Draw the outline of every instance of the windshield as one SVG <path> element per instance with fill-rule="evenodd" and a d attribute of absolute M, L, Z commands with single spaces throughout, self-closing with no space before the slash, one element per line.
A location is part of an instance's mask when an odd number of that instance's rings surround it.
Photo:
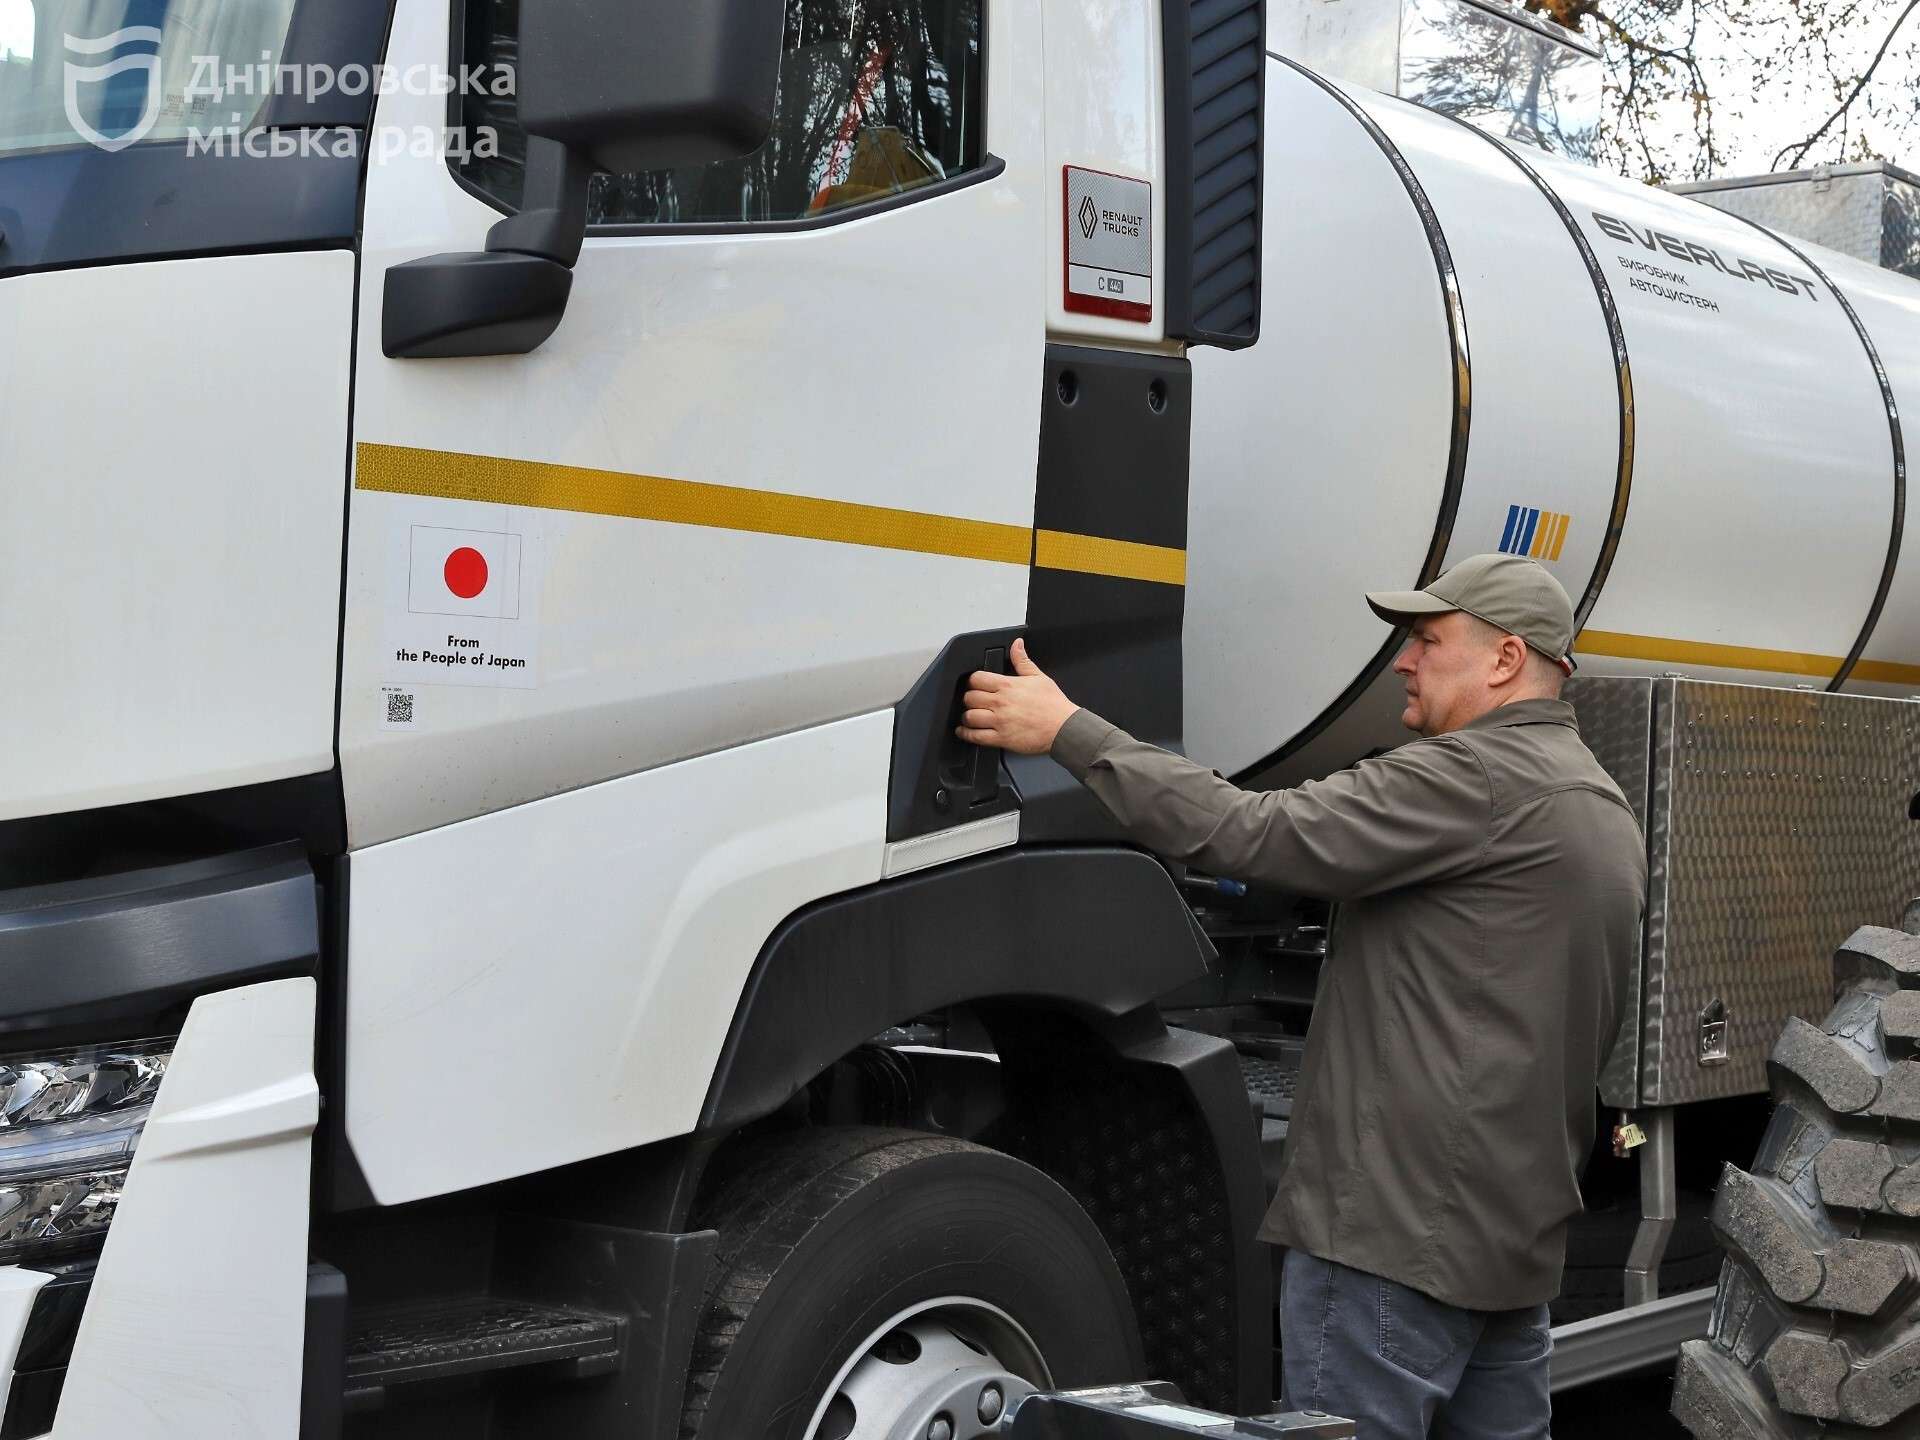
<path fill-rule="evenodd" d="M 268 98 L 296 0 L 0 0 L 0 153 L 84 145 L 114 152 L 133 144 L 185 139 L 217 130 L 247 130 Z"/>

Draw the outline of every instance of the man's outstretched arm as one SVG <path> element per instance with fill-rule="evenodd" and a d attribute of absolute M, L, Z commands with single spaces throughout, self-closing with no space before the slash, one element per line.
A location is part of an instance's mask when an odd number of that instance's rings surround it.
<path fill-rule="evenodd" d="M 1477 757 L 1459 740 L 1426 741 L 1290 791 L 1242 791 L 1213 770 L 1135 738 L 1069 700 L 1014 641 L 1011 676 L 976 671 L 963 701 L 962 738 L 1027 754 L 1049 754 L 1093 793 L 1133 839 L 1156 852 L 1211 872 L 1339 899 L 1433 879 L 1468 867 L 1477 860 L 1486 841 L 1492 801 L 1487 777 Z"/>

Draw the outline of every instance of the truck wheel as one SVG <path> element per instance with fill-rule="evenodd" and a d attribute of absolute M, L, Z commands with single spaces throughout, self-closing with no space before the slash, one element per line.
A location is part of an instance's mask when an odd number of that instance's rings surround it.
<path fill-rule="evenodd" d="M 1007 1403 L 1031 1390 L 1141 1379 L 1142 1351 L 1128 1294 L 1103 1238 L 1071 1197 L 1043 1173 L 1006 1155 L 947 1136 L 860 1127 L 810 1130 L 756 1145 L 738 1156 L 693 1219 L 720 1236 L 692 1358 L 681 1435 L 706 1440 L 880 1440 L 884 1437 L 942 1435 L 961 1440 L 990 1433 Z"/>
<path fill-rule="evenodd" d="M 1792 1018 L 1773 1050 L 1768 1072 L 1776 1107 L 1751 1172 L 1725 1167 L 1712 1211 L 1715 1229 L 1727 1251 L 1708 1338 L 1682 1347 L 1672 1413 L 1697 1436 L 1725 1440 L 1804 1440 L 1920 1434 L 1920 1057 L 1920 936 L 1868 926 L 1854 933 L 1835 958 L 1838 1002 L 1820 1027 Z"/>

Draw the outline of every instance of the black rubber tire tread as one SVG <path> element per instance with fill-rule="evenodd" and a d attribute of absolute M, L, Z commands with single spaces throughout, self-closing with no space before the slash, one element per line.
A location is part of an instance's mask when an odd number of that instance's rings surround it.
<path fill-rule="evenodd" d="M 979 1294 L 1022 1322 L 1053 1366 L 1055 1383 L 1080 1385 L 1138 1378 L 1145 1359 L 1124 1282 L 1103 1239 L 1078 1204 L 1050 1178 L 1020 1160 L 951 1136 L 875 1127 L 822 1127 L 744 1143 L 716 1161 L 691 1219 L 695 1227 L 719 1232 L 689 1371 L 680 1435 L 687 1440 L 790 1440 L 802 1433 L 833 1365 L 899 1305 L 953 1293 Z M 1010 1208 L 976 1252 L 966 1252 L 965 1225 L 894 1236 L 885 1247 L 868 1241 L 880 1226 L 938 1209 L 947 1194 L 962 1191 L 997 1193 Z M 928 1295 L 915 1294 L 914 1249 L 932 1245 L 948 1277 Z M 786 1372 L 771 1392 L 786 1397 L 784 1404 L 758 1404 L 774 1371 Z M 1025 1294 L 1008 1270 L 1015 1258 L 1039 1295 Z M 979 1288 L 953 1289 L 955 1273 L 979 1280 Z"/>
<path fill-rule="evenodd" d="M 1871 1440 L 1920 1436 L 1920 1082 L 1915 1018 L 1920 1018 L 1920 936 L 1868 926 L 1849 938 L 1835 958 L 1837 1002 L 1820 1026 L 1790 1020 L 1768 1064 L 1774 1111 L 1751 1172 L 1727 1165 L 1714 1203 L 1714 1227 L 1727 1251 L 1708 1337 L 1682 1347 L 1672 1412 L 1700 1440 Z"/>

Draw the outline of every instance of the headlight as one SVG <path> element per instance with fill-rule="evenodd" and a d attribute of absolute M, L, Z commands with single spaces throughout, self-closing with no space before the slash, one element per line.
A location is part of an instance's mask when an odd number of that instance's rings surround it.
<path fill-rule="evenodd" d="M 170 1038 L 0 1056 L 0 1264 L 61 1247 L 61 1243 L 103 1233 L 108 1227 L 176 1040 Z"/>

